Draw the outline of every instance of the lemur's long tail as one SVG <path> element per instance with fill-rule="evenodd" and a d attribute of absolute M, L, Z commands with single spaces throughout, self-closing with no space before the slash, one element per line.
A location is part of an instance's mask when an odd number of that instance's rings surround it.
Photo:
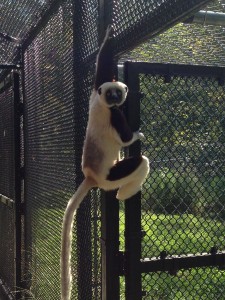
<path fill-rule="evenodd" d="M 72 230 L 74 217 L 79 206 L 82 201 L 92 187 L 96 186 L 96 184 L 91 178 L 86 178 L 81 184 L 77 190 L 69 201 L 66 209 L 64 214 L 62 231 L 61 250 L 61 258 L 60 262 L 61 272 L 61 300 L 69 300 L 71 296 L 71 266 L 70 268 L 71 260 L 71 256 L 72 234 Z"/>

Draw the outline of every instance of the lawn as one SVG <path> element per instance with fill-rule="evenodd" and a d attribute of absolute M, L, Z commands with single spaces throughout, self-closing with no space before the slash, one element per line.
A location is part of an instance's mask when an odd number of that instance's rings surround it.
<path fill-rule="evenodd" d="M 142 243 L 142 251 L 143 257 L 149 257 L 158 256 L 161 251 L 166 251 L 169 255 L 190 254 L 197 254 L 210 251 L 211 247 L 216 246 L 221 250 L 225 250 L 225 224 L 219 221 L 214 221 L 210 219 L 198 218 L 192 215 L 186 214 L 180 215 L 160 215 L 143 213 L 142 218 L 142 224 L 143 228 L 146 233 Z M 206 299 L 208 300 L 225 299 L 225 271 L 214 268 L 194 268 L 196 269 L 184 270 L 179 271 L 175 277 L 167 273 L 161 272 L 150 274 L 143 274 L 143 288 L 147 293 L 143 299 L 154 300 L 195 300 Z"/>
<path fill-rule="evenodd" d="M 214 221 L 210 219 L 198 218 L 190 214 L 174 215 L 153 214 L 149 212 L 142 212 L 142 227 L 146 234 L 145 235 L 142 242 L 142 256 L 151 258 L 159 255 L 161 251 L 167 251 L 169 255 L 205 252 L 209 251 L 212 246 L 217 245 L 220 250 L 225 249 L 225 224 L 219 221 Z M 214 268 L 195 268 L 197 269 L 183 270 L 179 271 L 176 276 L 161 272 L 149 274 L 143 274 L 143 291 L 147 291 L 143 299 L 150 300 L 198 300 L 202 299 L 213 300 L 220 300 L 225 299 L 225 271 Z M 33 277 L 32 291 L 36 295 L 34 299 L 59 299 L 59 264 L 60 242 L 60 228 L 62 212 L 52 209 L 42 209 L 35 215 L 39 217 L 35 218 L 36 234 L 33 239 L 33 261 L 32 265 Z M 124 241 L 123 237 L 124 229 L 124 215 L 122 209 L 120 212 L 120 225 L 121 247 L 122 251 L 124 247 Z M 124 292 L 124 281 L 121 277 L 121 300 L 125 299 Z M 77 264 L 75 256 L 73 265 Z M 74 287 L 74 292 L 76 291 L 76 287 Z"/>

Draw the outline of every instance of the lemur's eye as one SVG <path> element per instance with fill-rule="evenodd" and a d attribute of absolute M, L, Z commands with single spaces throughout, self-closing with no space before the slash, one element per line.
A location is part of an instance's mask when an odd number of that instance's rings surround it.
<path fill-rule="evenodd" d="M 107 91 L 106 94 L 107 98 L 108 97 L 111 95 L 110 91 Z"/>

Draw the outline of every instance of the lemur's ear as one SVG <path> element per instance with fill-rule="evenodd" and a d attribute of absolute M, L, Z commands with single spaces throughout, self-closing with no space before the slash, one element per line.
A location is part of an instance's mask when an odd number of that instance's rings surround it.
<path fill-rule="evenodd" d="M 101 95 L 101 91 L 102 92 L 100 87 L 98 90 L 98 94 Z"/>
<path fill-rule="evenodd" d="M 128 87 L 126 85 L 125 89 L 126 93 L 128 91 Z"/>

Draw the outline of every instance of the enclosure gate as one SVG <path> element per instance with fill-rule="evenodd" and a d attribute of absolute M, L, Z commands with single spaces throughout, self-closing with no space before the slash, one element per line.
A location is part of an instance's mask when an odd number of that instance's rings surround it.
<path fill-rule="evenodd" d="M 225 121 L 225 90 L 224 86 L 225 68 L 213 67 L 125 62 L 125 83 L 129 86 L 129 95 L 127 109 L 127 115 L 131 127 L 135 132 L 139 127 L 147 139 L 142 145 L 142 153 L 150 158 L 150 174 L 142 190 L 142 197 L 139 193 L 131 199 L 125 202 L 125 208 L 124 251 L 116 252 L 119 248 L 117 229 L 119 206 L 110 200 L 108 214 L 112 214 L 109 232 L 110 239 L 108 248 L 109 256 L 114 256 L 120 266 L 116 273 L 125 276 L 125 299 L 129 300 L 148 299 L 205 299 L 200 296 L 210 299 L 222 299 L 225 291 L 225 278 L 224 274 L 225 260 L 225 247 L 223 231 L 225 211 L 224 203 L 225 197 L 224 177 L 225 163 L 224 157 Z M 104 299 L 121 299 L 119 295 L 118 280 L 114 276 L 107 288 Z M 129 155 L 139 155 L 141 147 L 138 142 L 129 148 Z M 106 273 L 106 278 L 115 275 L 115 260 L 113 260 Z M 209 284 L 203 282 L 207 276 L 210 283 L 212 278 L 217 278 L 218 282 L 214 287 Z M 191 275 L 196 284 L 192 286 Z M 179 285 L 179 281 L 188 282 Z M 110 240 L 114 241 L 110 246 Z"/>
<path fill-rule="evenodd" d="M 0 298 L 7 295 L 7 299 L 20 299 L 20 295 L 19 291 L 15 291 L 15 287 L 21 287 L 21 218 L 22 214 L 21 197 L 21 182 L 22 178 L 21 157 L 20 153 L 21 151 L 21 130 L 20 132 L 21 124 L 22 105 L 20 101 L 19 74 L 17 72 L 13 72 L 0 84 L 0 100 L 1 104 L 0 117 L 0 174 L 1 178 L 0 185 L 0 226 L 1 230 L 0 257 Z"/>

